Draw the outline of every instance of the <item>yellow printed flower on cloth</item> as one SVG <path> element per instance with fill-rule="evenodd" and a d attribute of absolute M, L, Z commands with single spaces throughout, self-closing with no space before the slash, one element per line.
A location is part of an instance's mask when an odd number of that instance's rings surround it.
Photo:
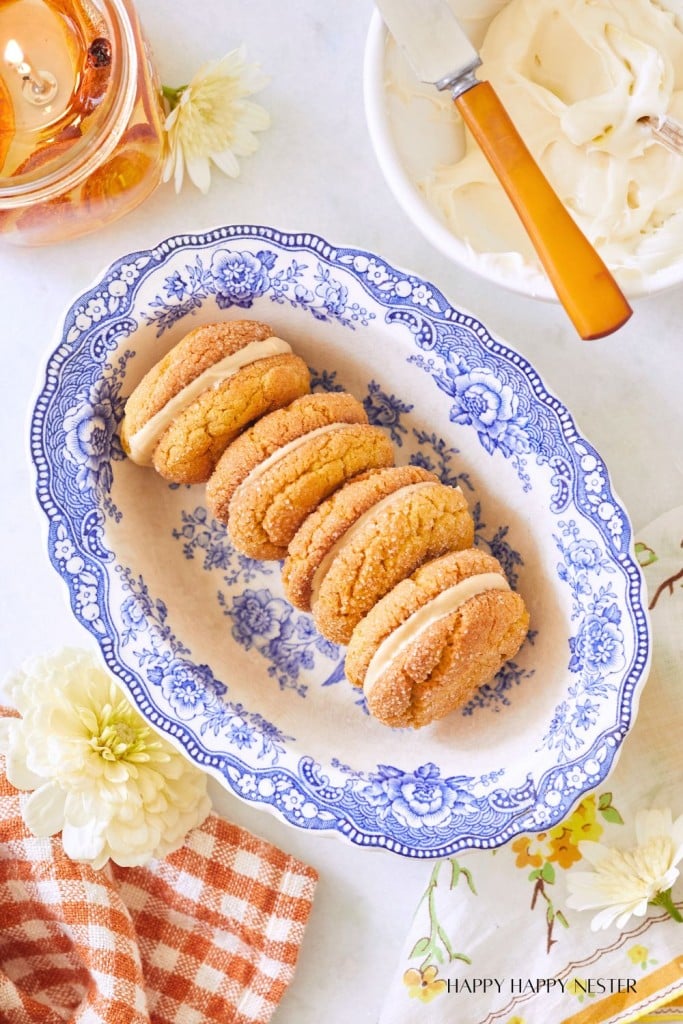
<path fill-rule="evenodd" d="M 638 944 L 631 947 L 627 950 L 627 954 L 632 963 L 640 966 L 644 969 L 646 967 L 649 955 L 648 947 Z"/>
<path fill-rule="evenodd" d="M 635 817 L 636 845 L 630 849 L 611 848 L 596 842 L 580 843 L 580 853 L 593 867 L 594 871 L 574 871 L 567 874 L 567 882 L 570 894 L 566 904 L 578 910 L 603 908 L 592 920 L 591 929 L 595 931 L 614 924 L 621 929 L 631 916 L 644 916 L 649 904 L 662 906 L 677 921 L 683 920 L 672 899 L 671 890 L 679 875 L 677 865 L 683 857 L 683 814 L 673 822 L 671 810 L 640 810 Z"/>
<path fill-rule="evenodd" d="M 174 89 L 165 87 L 163 93 L 171 108 L 164 125 L 168 149 L 162 180 L 167 181 L 173 177 L 176 193 L 181 190 L 185 168 L 195 186 L 206 194 L 210 185 L 212 163 L 228 176 L 237 177 L 240 171 L 238 157 L 250 156 L 258 147 L 258 141 L 254 133 L 266 129 L 271 121 L 265 108 L 245 98 L 264 87 L 269 80 L 256 65 L 246 63 L 244 48 L 238 48 L 220 59 L 205 64 L 187 85 Z"/>
<path fill-rule="evenodd" d="M 548 839 L 549 851 L 547 859 L 565 869 L 570 867 L 582 858 L 580 846 L 583 840 L 597 841 L 603 833 L 603 827 L 597 820 L 597 810 L 595 796 L 590 796 L 581 802 L 572 814 L 561 824 L 552 828 L 548 833 Z"/>
<path fill-rule="evenodd" d="M 32 658 L 7 684 L 8 693 L 22 717 L 0 719 L 0 748 L 7 756 L 6 778 L 18 789 L 33 791 L 21 809 L 27 826 L 35 836 L 51 836 L 61 831 L 64 850 L 70 858 L 100 868 L 110 859 L 122 866 L 139 865 L 180 848 L 188 831 L 202 823 L 210 811 L 206 776 L 149 727 L 90 652 L 68 648 L 55 655 Z"/>
<path fill-rule="evenodd" d="M 543 844 L 546 837 L 546 833 L 540 833 L 537 835 L 523 835 L 513 841 L 510 848 L 516 853 L 516 858 L 515 862 L 517 867 L 521 868 L 528 867 L 539 868 L 547 858 L 547 852 Z"/>
<path fill-rule="evenodd" d="M 566 869 L 581 859 L 581 853 L 579 852 L 578 845 L 573 839 L 571 832 L 567 829 L 561 829 L 558 835 L 553 835 L 550 840 L 551 853 L 548 860 L 557 863 L 561 868 Z"/>
<path fill-rule="evenodd" d="M 566 869 L 581 859 L 579 844 L 584 840 L 598 841 L 603 832 L 603 827 L 597 819 L 597 804 L 594 796 L 589 796 L 581 802 L 572 814 L 563 823 L 536 835 L 524 835 L 513 841 L 511 845 L 516 855 L 516 866 L 522 868 L 527 866 L 538 868 L 546 861 L 557 864 L 562 868 Z"/>
<path fill-rule="evenodd" d="M 404 983 L 408 989 L 408 995 L 412 998 L 416 998 L 423 1002 L 427 1003 L 447 990 L 447 982 L 443 979 L 438 978 L 438 967 L 431 965 L 421 970 L 412 967 L 405 971 L 403 978 Z"/>
<path fill-rule="evenodd" d="M 567 830 L 570 834 L 571 840 L 575 845 L 584 840 L 597 841 L 603 833 L 603 827 L 597 819 L 597 804 L 595 796 L 591 795 L 583 800 L 561 826 L 556 827 L 550 834 L 560 830 Z"/>

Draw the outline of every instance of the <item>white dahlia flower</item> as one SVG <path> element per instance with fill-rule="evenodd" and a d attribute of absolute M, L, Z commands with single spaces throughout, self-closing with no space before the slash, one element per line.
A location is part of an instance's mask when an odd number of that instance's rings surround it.
<path fill-rule="evenodd" d="M 122 866 L 141 865 L 153 857 L 162 857 L 180 847 L 188 831 L 203 822 L 210 810 L 206 776 L 145 723 L 102 665 L 87 651 L 67 648 L 54 655 L 31 658 L 7 684 L 7 692 L 22 717 L 0 719 L 0 748 L 7 756 L 7 779 L 19 790 L 33 790 L 21 809 L 28 829 L 36 836 L 51 836 L 61 831 L 64 850 L 70 858 L 100 868 L 110 859 Z"/>
<path fill-rule="evenodd" d="M 674 920 L 683 921 L 682 917 L 672 898 L 671 890 L 680 875 L 676 866 L 683 858 L 683 814 L 674 821 L 670 809 L 639 810 L 635 819 L 636 846 L 623 850 L 606 846 L 597 842 L 581 842 L 579 847 L 582 857 L 593 865 L 594 871 L 570 871 L 566 877 L 570 895 L 566 904 L 578 910 L 603 908 L 592 920 L 591 929 L 595 931 L 614 924 L 621 929 L 631 916 L 645 916 L 648 904 L 664 907 Z"/>
<path fill-rule="evenodd" d="M 244 98 L 266 86 L 268 79 L 256 65 L 245 63 L 245 52 L 242 46 L 220 59 L 205 64 L 187 85 L 175 89 L 164 86 L 163 92 L 171 110 L 164 124 L 167 141 L 167 153 L 163 173 L 164 182 L 173 177 L 176 193 L 181 189 L 185 167 L 194 184 L 205 194 L 210 188 L 211 160 L 226 176 L 237 177 L 240 170 L 237 158 L 251 155 L 259 146 L 254 132 L 266 129 L 270 123 L 269 115 L 263 107 Z"/>

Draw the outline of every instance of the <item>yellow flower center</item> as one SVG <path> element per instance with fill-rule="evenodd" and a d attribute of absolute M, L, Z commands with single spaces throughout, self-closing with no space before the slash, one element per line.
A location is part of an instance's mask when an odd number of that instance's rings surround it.
<path fill-rule="evenodd" d="M 150 747 L 158 745 L 149 739 L 150 729 L 139 716 L 135 713 L 126 700 L 121 700 L 116 705 L 106 704 L 97 712 L 84 708 L 79 709 L 80 718 L 90 733 L 88 743 L 92 750 L 105 760 L 111 762 L 117 761 L 134 762 L 148 761 Z"/>

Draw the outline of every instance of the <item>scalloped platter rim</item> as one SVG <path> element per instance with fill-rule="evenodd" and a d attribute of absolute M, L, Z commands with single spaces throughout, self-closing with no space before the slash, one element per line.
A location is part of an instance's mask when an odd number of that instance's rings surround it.
<path fill-rule="evenodd" d="M 236 796 L 300 828 L 417 858 L 444 857 L 468 848 L 495 848 L 518 834 L 550 827 L 608 775 L 634 719 L 650 661 L 649 620 L 628 515 L 614 493 L 604 461 L 525 357 L 490 333 L 475 316 L 452 305 L 433 284 L 363 249 L 332 245 L 319 236 L 254 225 L 228 225 L 205 233 L 178 235 L 114 261 L 71 305 L 59 327 L 33 409 L 30 442 L 38 501 L 47 519 L 48 558 L 65 583 L 74 616 L 97 641 L 104 660 L 146 719 Z M 372 719 L 343 672 L 343 651 L 317 635 L 309 615 L 293 610 L 282 595 L 278 563 L 256 563 L 232 550 L 223 527 L 208 516 L 201 487 L 176 487 L 125 459 L 117 433 L 126 397 L 144 373 L 188 330 L 210 320 L 241 317 L 265 319 L 309 362 L 314 390 L 349 390 L 362 400 L 370 420 L 390 432 L 398 461 L 423 465 L 464 490 L 475 518 L 476 543 L 495 554 L 531 608 L 531 634 L 518 656 L 459 713 L 418 732 L 387 729 Z"/>

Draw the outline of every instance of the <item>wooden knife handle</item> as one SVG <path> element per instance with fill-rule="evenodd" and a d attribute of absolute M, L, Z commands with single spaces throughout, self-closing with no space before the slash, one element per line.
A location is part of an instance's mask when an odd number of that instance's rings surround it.
<path fill-rule="evenodd" d="M 595 339 L 615 331 L 631 316 L 632 310 L 604 262 L 581 231 L 542 173 L 489 82 L 482 81 L 455 98 L 455 104 L 516 209 L 563 306 L 583 339 Z"/>

